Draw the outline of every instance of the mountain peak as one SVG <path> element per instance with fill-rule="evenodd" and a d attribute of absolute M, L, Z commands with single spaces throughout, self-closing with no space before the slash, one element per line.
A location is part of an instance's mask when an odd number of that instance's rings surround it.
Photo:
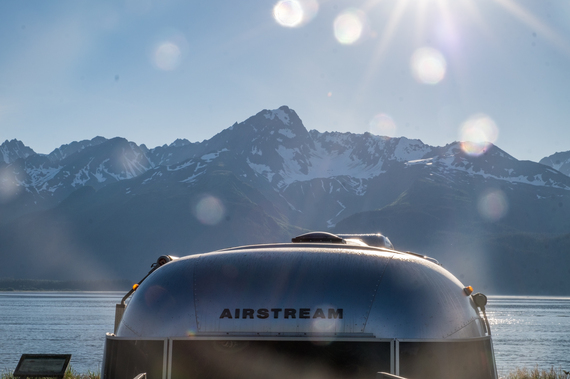
<path fill-rule="evenodd" d="M 26 158 L 32 155 L 36 154 L 31 148 L 26 146 L 20 141 L 16 139 L 6 140 L 0 147 L 0 152 L 2 159 L 3 163 L 9 164 L 20 158 Z"/>
<path fill-rule="evenodd" d="M 558 152 L 550 156 L 544 158 L 539 161 L 539 163 L 550 167 L 561 172 L 566 175 L 570 177 L 570 150 L 565 152 Z"/>
<path fill-rule="evenodd" d="M 275 110 L 265 111 L 263 113 L 266 119 L 274 120 L 276 116 L 279 120 L 280 120 L 286 125 L 290 125 L 291 122 L 289 118 L 289 108 L 285 106 L 283 106 L 278 109 Z"/>
<path fill-rule="evenodd" d="M 169 145 L 169 147 L 181 147 L 189 145 L 191 145 L 191 143 L 189 140 L 185 139 L 176 139 L 174 142 Z"/>
<path fill-rule="evenodd" d="M 97 136 L 89 140 L 75 141 L 68 144 L 61 145 L 60 147 L 51 152 L 48 156 L 51 161 L 59 161 L 75 153 L 83 150 L 89 147 L 99 145 L 107 141 L 107 139 L 101 136 Z"/>

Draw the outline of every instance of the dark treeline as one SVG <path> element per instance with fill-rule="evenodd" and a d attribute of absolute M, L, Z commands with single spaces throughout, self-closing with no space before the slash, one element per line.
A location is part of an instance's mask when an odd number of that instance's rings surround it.
<path fill-rule="evenodd" d="M 78 280 L 45 280 L 23 279 L 0 279 L 0 291 L 128 291 L 132 284 L 127 280 L 86 280 L 82 281 Z"/>

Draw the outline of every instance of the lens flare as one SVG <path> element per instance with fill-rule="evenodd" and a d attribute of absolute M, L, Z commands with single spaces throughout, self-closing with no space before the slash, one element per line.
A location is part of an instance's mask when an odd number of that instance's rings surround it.
<path fill-rule="evenodd" d="M 335 37 L 339 43 L 349 45 L 358 41 L 361 37 L 367 23 L 365 14 L 361 11 L 357 9 L 347 9 L 337 16 L 334 22 L 334 33 Z"/>
<path fill-rule="evenodd" d="M 175 69 L 180 65 L 181 61 L 181 51 L 178 45 L 172 42 L 162 42 L 156 49 L 153 57 L 155 66 L 161 70 L 167 71 L 171 71 Z"/>
<path fill-rule="evenodd" d="M 341 319 L 333 318 L 328 318 L 327 310 L 334 307 L 327 305 L 319 305 L 316 312 L 321 309 L 320 317 L 313 316 L 311 323 L 311 331 L 316 334 L 321 334 L 325 333 L 330 334 L 337 332 L 341 327 Z M 313 343 L 318 345 L 327 344 L 331 343 L 331 341 L 313 341 Z"/>
<path fill-rule="evenodd" d="M 494 121 L 489 116 L 482 114 L 478 114 L 471 117 L 461 125 L 460 132 L 461 149 L 467 154 L 473 156 L 478 156 L 483 154 L 488 150 L 492 143 L 495 143 L 498 137 L 498 129 Z"/>
<path fill-rule="evenodd" d="M 432 84 L 430 85 L 438 84 L 445 76 L 447 65 L 445 58 L 438 50 L 428 47 L 424 47 L 416 50 L 413 54 L 411 60 L 411 69 L 414 77 L 419 83 L 426 84 Z"/>
<path fill-rule="evenodd" d="M 299 2 L 303 10 L 303 19 L 302 24 L 308 23 L 309 22 L 313 19 L 314 19 L 317 14 L 319 10 L 319 4 L 317 0 L 299 0 Z"/>
<path fill-rule="evenodd" d="M 303 8 L 300 2 L 296 0 L 280 0 L 274 7 L 273 11 L 273 15 L 275 19 L 281 26 L 290 27 L 297 27 L 302 23 L 304 14 Z"/>
<path fill-rule="evenodd" d="M 488 221 L 493 222 L 498 221 L 506 215 L 508 211 L 508 200 L 504 192 L 500 190 L 491 190 L 487 191 L 481 195 L 478 201 L 478 209 L 479 213 L 482 217 Z"/>
<path fill-rule="evenodd" d="M 225 209 L 222 203 L 219 199 L 215 197 L 210 195 L 206 195 L 201 198 L 197 203 L 195 209 L 195 213 L 196 217 L 202 224 L 209 225 L 215 225 L 219 223 L 223 218 L 225 214 Z"/>
<path fill-rule="evenodd" d="M 372 119 L 369 123 L 369 129 L 370 133 L 383 136 L 387 136 L 394 137 L 397 129 L 396 125 L 392 118 L 388 114 L 380 113 L 372 118 Z"/>
<path fill-rule="evenodd" d="M 0 170 L 0 204 L 8 202 L 17 196 L 21 188 L 18 184 L 16 177 L 13 171 L 8 168 L 9 167 L 5 167 Z"/>

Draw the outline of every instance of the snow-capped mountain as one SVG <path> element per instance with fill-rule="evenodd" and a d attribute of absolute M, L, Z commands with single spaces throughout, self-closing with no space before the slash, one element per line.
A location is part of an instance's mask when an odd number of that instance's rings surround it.
<path fill-rule="evenodd" d="M 561 172 L 566 175 L 570 176 L 570 150 L 565 152 L 558 152 L 550 156 L 544 158 L 539 161 L 540 164 L 546 165 L 551 167 Z"/>
<path fill-rule="evenodd" d="M 102 137 L 97 137 L 89 141 L 74 142 L 68 145 L 64 145 L 48 155 L 30 154 L 22 154 L 21 159 L 15 160 L 4 168 L 0 180 L 0 201 L 3 197 L 5 202 L 20 199 L 21 204 L 20 211 L 30 211 L 49 208 L 57 204 L 68 196 L 74 191 L 85 186 L 90 186 L 96 189 L 104 187 L 110 183 L 128 179 L 138 176 L 153 167 L 146 155 L 146 149 L 140 147 L 121 138 L 115 138 L 108 140 Z M 21 214 L 17 211 L 15 216 Z M 22 146 L 22 142 L 16 141 Z"/>
<path fill-rule="evenodd" d="M 0 161 L 0 165 L 3 163 L 9 164 L 14 162 L 20 158 L 26 158 L 36 153 L 30 148 L 26 146 L 20 141 L 14 139 L 9 141 L 7 139 L 0 147 L 0 153 L 3 159 Z"/>
<path fill-rule="evenodd" d="M 53 255 L 61 251 L 109 260 L 122 269 L 154 259 L 157 252 L 181 255 L 238 244 L 282 240 L 304 230 L 358 229 L 362 231 L 387 230 L 399 239 L 394 242 L 407 249 L 430 249 L 425 243 L 435 233 L 457 234 L 493 230 L 527 233 L 570 233 L 570 178 L 561 172 L 564 160 L 558 157 L 553 166 L 518 160 L 492 144 L 481 155 L 469 155 L 457 141 L 442 147 L 429 146 L 419 140 L 348 133 L 308 131 L 295 111 L 284 106 L 274 110 L 264 110 L 202 142 L 179 139 L 170 144 L 149 149 L 121 138 L 106 139 L 99 137 L 62 146 L 48 155 L 38 155 L 15 139 L 0 146 L 5 161 L 0 163 L 0 245 L 34 253 L 46 246 L 53 246 Z M 499 207 L 507 209 L 501 217 L 490 220 L 481 216 L 481 207 Z M 481 203 L 489 193 L 494 194 L 487 203 Z M 415 238 L 408 238 L 412 224 Z M 131 260 L 135 255 L 144 259 Z"/>
<path fill-rule="evenodd" d="M 6 142 L 0 147 L 7 164 L 0 179 L 0 188 L 10 188 L 11 192 L 26 193 L 22 198 L 28 210 L 45 209 L 57 204 L 78 188 L 89 186 L 98 189 L 116 182 L 138 178 L 141 186 L 175 181 L 191 185 L 207 172 L 221 168 L 231 171 L 241 180 L 259 190 L 284 212 L 293 224 L 305 227 L 331 227 L 341 219 L 354 213 L 383 206 L 396 199 L 389 189 L 378 192 L 387 178 L 399 176 L 399 180 L 391 180 L 393 184 L 411 175 L 410 180 L 420 173 L 447 179 L 450 184 L 468 183 L 473 180 L 498 181 L 508 185 L 527 185 L 549 189 L 570 190 L 570 178 L 550 168 L 531 162 L 517 160 L 495 146 L 491 146 L 482 156 L 470 156 L 461 149 L 460 143 L 453 143 L 443 147 L 429 146 L 417 140 L 376 136 L 368 133 L 361 134 L 308 131 L 296 113 L 287 106 L 274 110 L 264 110 L 244 121 L 233 125 L 206 141 L 195 144 L 181 138 L 171 144 L 149 149 L 121 138 L 106 139 L 99 137 L 62 146 L 46 156 L 36 154 L 19 141 Z M 321 222 L 309 215 L 308 202 L 312 204 L 309 208 L 323 208 L 317 214 Z M 564 167 L 564 161 L 558 159 L 556 169 Z M 131 185 L 131 194 L 138 190 Z"/>

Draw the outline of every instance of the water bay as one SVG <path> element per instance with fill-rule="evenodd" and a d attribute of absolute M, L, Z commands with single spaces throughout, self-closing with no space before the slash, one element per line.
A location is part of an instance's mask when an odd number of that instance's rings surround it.
<path fill-rule="evenodd" d="M 0 370 L 13 371 L 22 353 L 47 353 L 72 354 L 71 366 L 78 372 L 99 371 L 102 359 L 105 333 L 113 330 L 115 304 L 121 300 L 124 292 L 0 292 Z M 489 298 L 487 311 L 492 330 L 497 365 L 500 375 L 518 367 L 561 368 L 570 370 L 570 297 L 524 297 L 494 296 Z"/>

